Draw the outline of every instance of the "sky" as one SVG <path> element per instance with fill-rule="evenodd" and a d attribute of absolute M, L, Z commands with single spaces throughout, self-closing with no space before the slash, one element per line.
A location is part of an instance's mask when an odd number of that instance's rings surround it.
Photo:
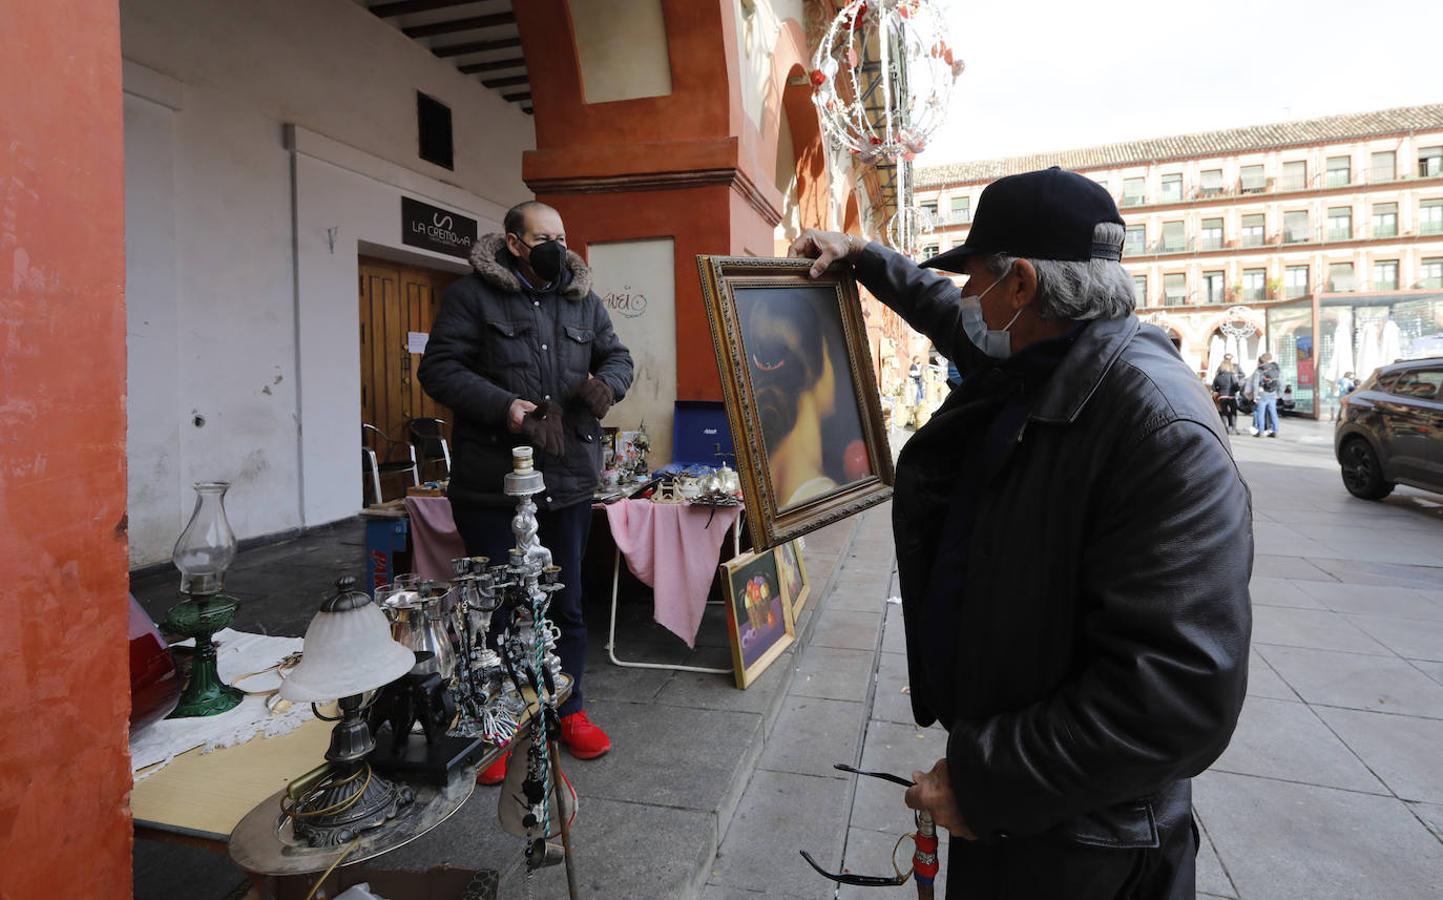
<path fill-rule="evenodd" d="M 1366 2 L 1274 0 L 1111 0 L 1097 3 L 1021 0 L 993 3 L 976 0 L 935 0 L 946 9 L 954 46 L 967 65 L 952 91 L 949 115 L 916 162 L 920 166 L 1076 148 L 1098 144 L 1443 101 L 1442 11 L 1435 0 L 1377 0 Z"/>

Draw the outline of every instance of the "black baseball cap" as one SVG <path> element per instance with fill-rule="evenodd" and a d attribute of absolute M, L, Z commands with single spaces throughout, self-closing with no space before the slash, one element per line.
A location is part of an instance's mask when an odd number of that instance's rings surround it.
<path fill-rule="evenodd" d="M 1122 243 L 1094 243 L 1094 226 L 1105 222 L 1125 226 L 1111 194 L 1098 183 L 1082 175 L 1055 166 L 1047 169 L 1004 177 L 988 185 L 981 194 L 966 242 L 924 262 L 920 265 L 960 273 L 962 260 L 971 255 L 1001 253 L 1016 257 L 1052 260 L 1122 259 Z"/>

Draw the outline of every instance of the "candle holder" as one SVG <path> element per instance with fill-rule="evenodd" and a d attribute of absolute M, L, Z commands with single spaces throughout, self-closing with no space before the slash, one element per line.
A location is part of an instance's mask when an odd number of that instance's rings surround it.
<path fill-rule="evenodd" d="M 226 571 L 236 555 L 236 538 L 226 518 L 223 501 L 230 484 L 226 482 L 201 482 L 194 485 L 197 497 L 192 516 L 174 547 L 172 560 L 181 573 L 180 592 L 186 599 L 170 609 L 162 627 L 166 631 L 195 639 L 195 647 L 189 679 L 174 710 L 168 718 L 198 717 L 218 714 L 236 707 L 244 697 L 241 691 L 224 683 L 218 673 L 214 634 L 232 623 L 238 611 L 238 600 L 222 592 Z"/>

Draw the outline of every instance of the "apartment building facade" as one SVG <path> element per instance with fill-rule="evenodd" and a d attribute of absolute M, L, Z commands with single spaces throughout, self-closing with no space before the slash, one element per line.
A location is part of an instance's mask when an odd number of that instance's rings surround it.
<path fill-rule="evenodd" d="M 1228 352 L 1250 369 L 1259 353 L 1270 349 L 1283 367 L 1300 411 L 1318 416 L 1336 403 L 1336 379 L 1350 369 L 1362 375 L 1393 359 L 1443 355 L 1443 103 L 1164 138 L 917 170 L 917 201 L 935 215 L 936 229 L 924 242 L 924 253 L 939 251 L 964 241 L 981 190 L 997 177 L 1056 164 L 1077 171 L 1105 186 L 1118 202 L 1128 228 L 1123 263 L 1134 277 L 1140 316 L 1167 331 L 1185 358 L 1209 379 Z"/>

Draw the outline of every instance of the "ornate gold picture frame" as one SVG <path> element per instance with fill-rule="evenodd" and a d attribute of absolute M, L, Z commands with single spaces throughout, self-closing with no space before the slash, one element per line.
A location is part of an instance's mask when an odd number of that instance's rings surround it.
<path fill-rule="evenodd" d="M 746 505 L 747 524 L 756 548 L 770 548 L 852 515 L 887 499 L 892 491 L 893 469 L 857 288 L 851 272 L 831 272 L 815 280 L 809 277 L 810 260 L 698 255 L 698 263 Z"/>

